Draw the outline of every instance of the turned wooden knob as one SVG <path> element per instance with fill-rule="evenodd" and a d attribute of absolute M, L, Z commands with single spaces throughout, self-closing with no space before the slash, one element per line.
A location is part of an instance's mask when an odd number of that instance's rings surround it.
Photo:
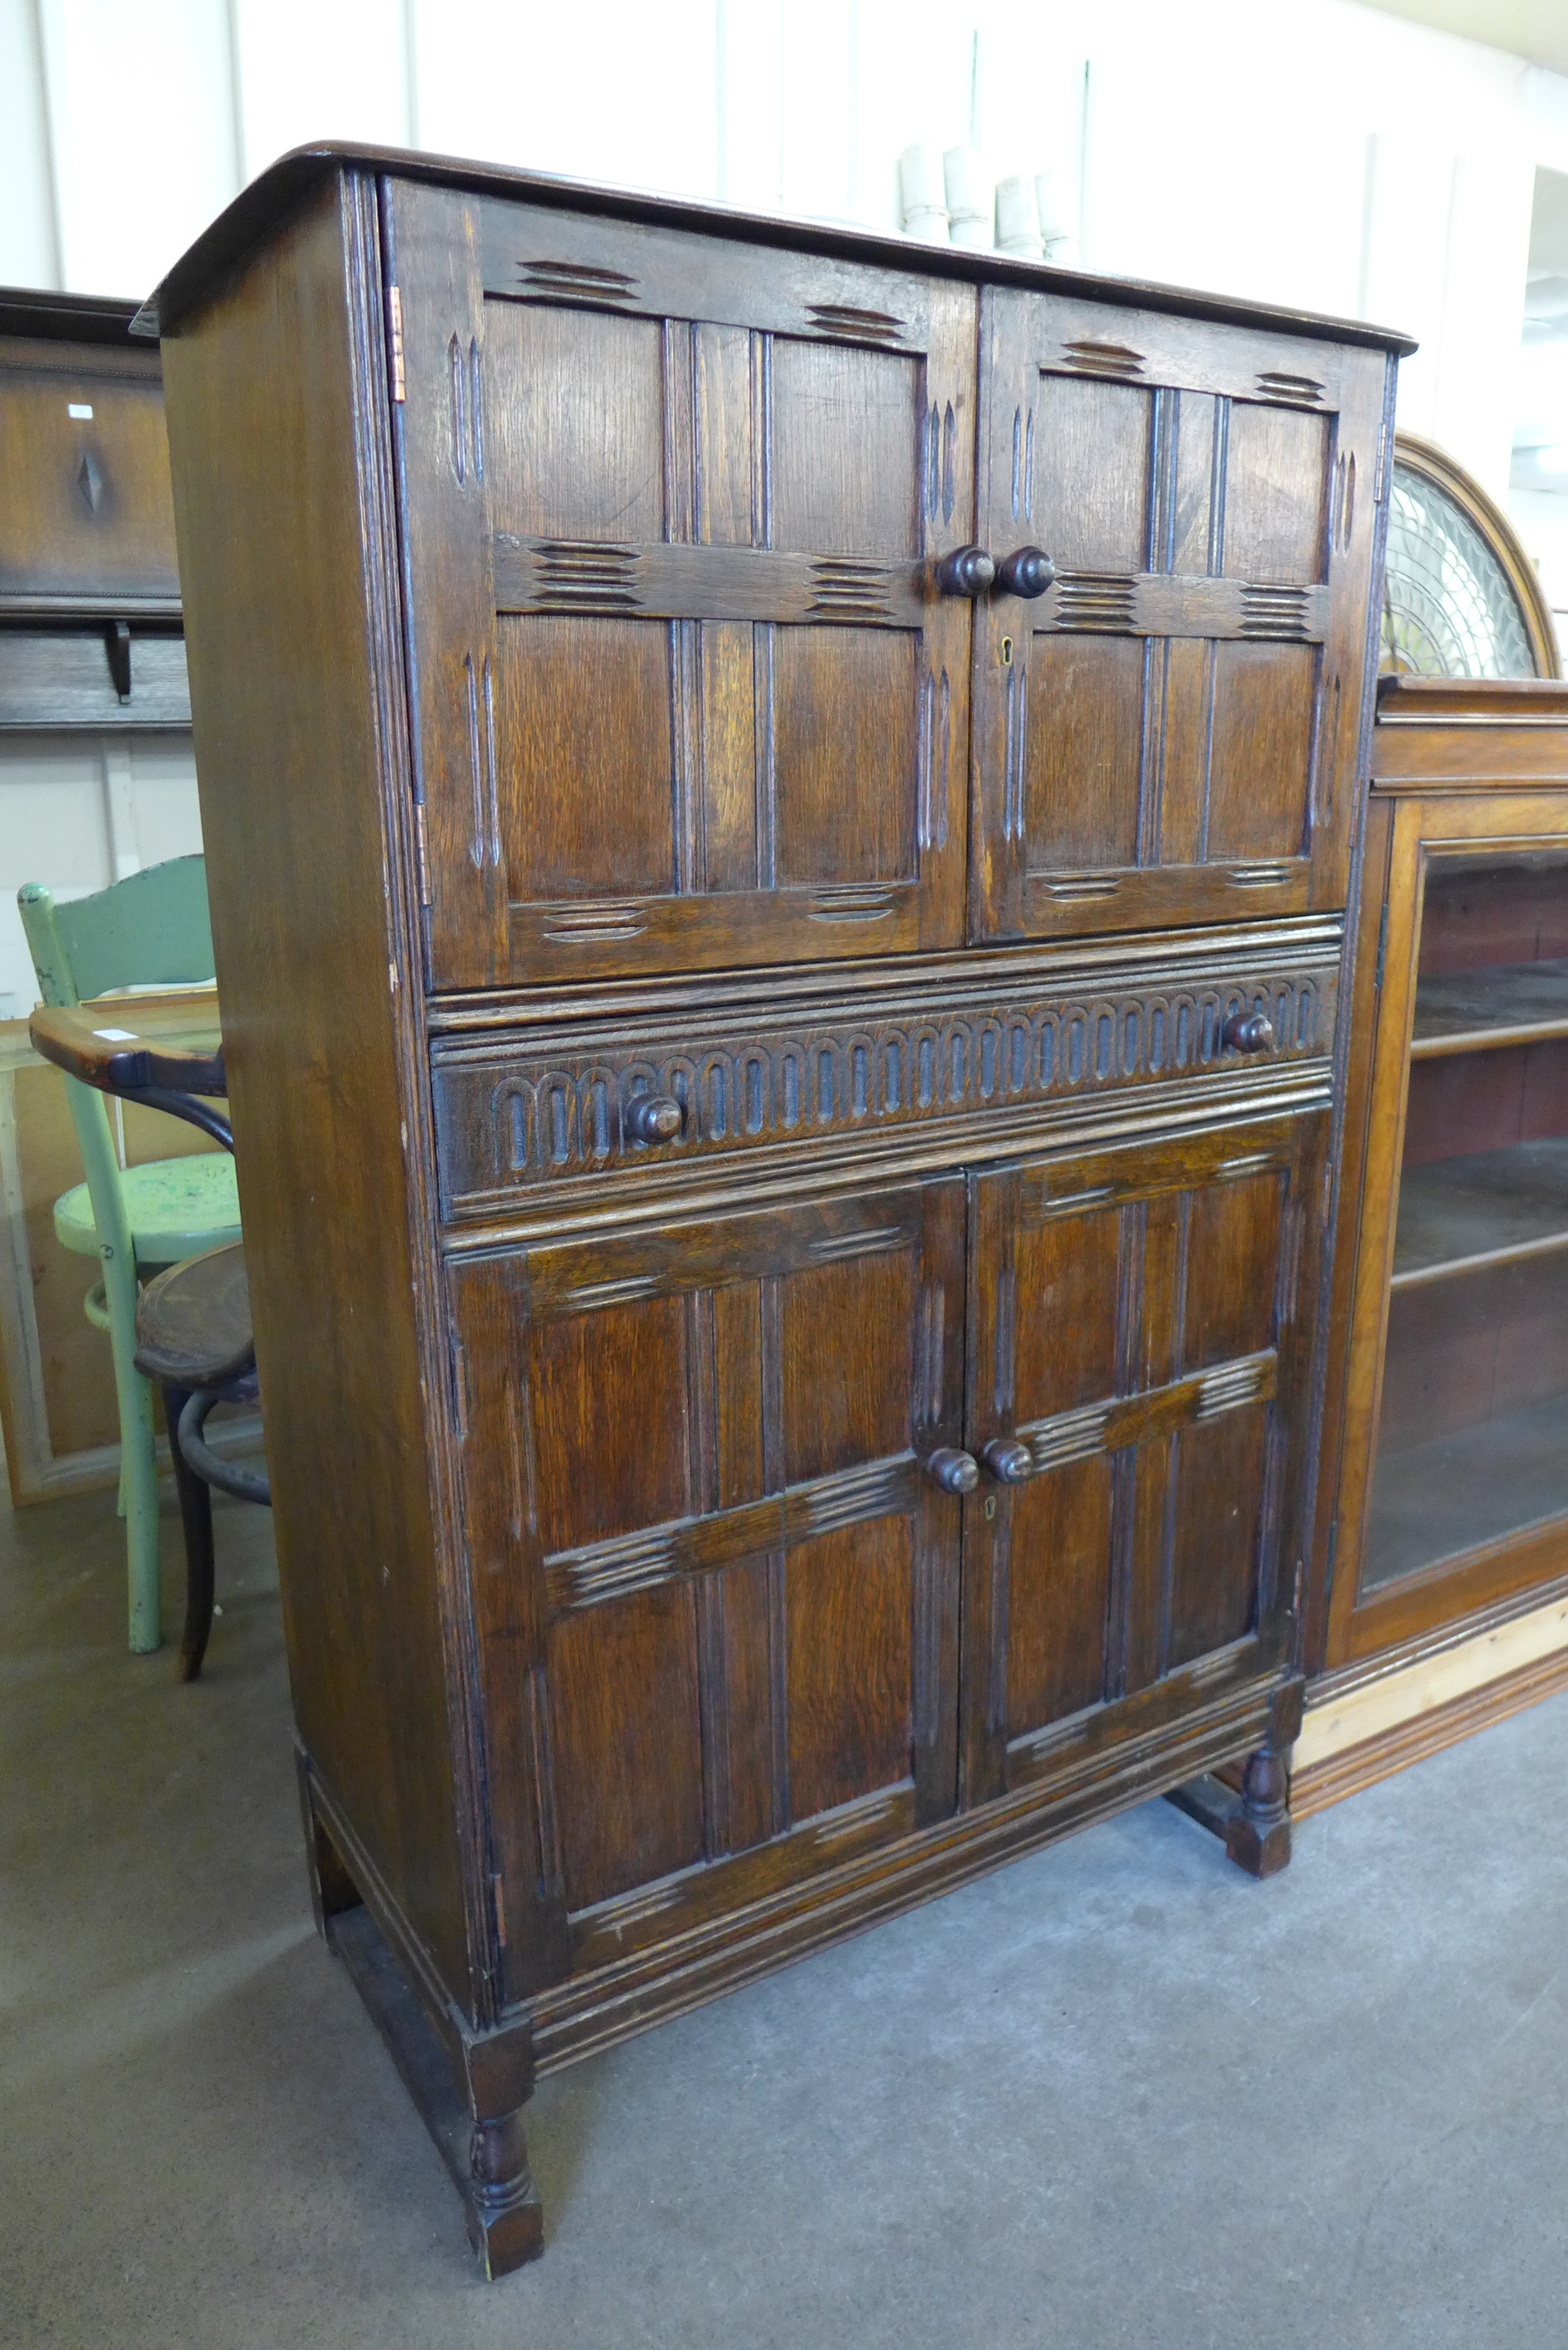
<path fill-rule="evenodd" d="M 950 552 L 940 560 L 936 567 L 936 577 L 939 592 L 950 596 L 978 597 L 992 586 L 995 574 L 995 567 L 990 554 L 979 545 L 970 545 Z"/>
<path fill-rule="evenodd" d="M 1224 1047 L 1244 1054 L 1256 1054 L 1268 1049 L 1273 1042 L 1273 1028 L 1267 1015 L 1262 1013 L 1236 1013 L 1226 1020 L 1221 1034 L 1221 1043 Z"/>
<path fill-rule="evenodd" d="M 625 1107 L 622 1117 L 623 1133 L 628 1139 L 648 1144 L 664 1143 L 675 1139 L 682 1131 L 683 1115 L 681 1104 L 672 1097 L 646 1094 L 635 1097 Z"/>
<path fill-rule="evenodd" d="M 982 1448 L 981 1460 L 993 1476 L 1002 1482 L 1012 1484 L 1023 1482 L 1029 1476 L 1033 1464 L 1033 1457 L 1027 1446 L 1016 1439 L 996 1439 Z"/>
<path fill-rule="evenodd" d="M 922 1463 L 926 1472 L 945 1492 L 962 1494 L 974 1491 L 979 1482 L 979 1468 L 973 1457 L 964 1451 L 942 1446 L 932 1451 Z"/>
<path fill-rule="evenodd" d="M 1002 593 L 1026 599 L 1034 599 L 1044 594 L 1055 577 L 1055 567 L 1048 555 L 1038 547 L 1024 546 L 1005 557 L 996 571 L 995 584 Z"/>

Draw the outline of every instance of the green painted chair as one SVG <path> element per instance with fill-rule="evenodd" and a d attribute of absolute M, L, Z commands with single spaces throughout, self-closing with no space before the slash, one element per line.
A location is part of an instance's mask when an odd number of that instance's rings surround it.
<path fill-rule="evenodd" d="M 158 1501 L 151 1386 L 135 1366 L 137 1302 L 140 1278 L 184 1259 L 239 1240 L 240 1222 L 233 1158 L 223 1151 L 121 1168 L 104 1095 L 67 1075 L 63 1078 L 88 1179 L 55 1202 L 55 1231 L 66 1249 L 101 1259 L 103 1277 L 83 1300 L 88 1320 L 109 1332 L 113 1355 L 121 1437 L 119 1509 L 128 1523 L 130 1648 L 140 1654 L 158 1648 L 161 1638 Z M 191 856 L 140 871 L 92 896 L 58 905 L 41 884 L 24 885 L 17 902 L 45 1004 L 67 1006 L 123 987 L 209 982 L 215 976 L 202 856 Z"/>

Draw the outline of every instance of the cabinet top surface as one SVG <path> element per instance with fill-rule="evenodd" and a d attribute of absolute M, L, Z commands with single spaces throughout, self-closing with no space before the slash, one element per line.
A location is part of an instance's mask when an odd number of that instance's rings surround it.
<path fill-rule="evenodd" d="M 31 339 L 126 347 L 130 342 L 131 323 L 137 313 L 136 302 L 119 298 L 72 295 L 47 289 L 0 286 L 0 338 L 25 338 Z"/>
<path fill-rule="evenodd" d="M 1189 289 L 1062 270 L 994 253 L 925 244 L 915 240 L 609 188 L 490 164 L 333 140 L 296 150 L 272 164 L 216 218 L 172 267 L 137 316 L 135 331 L 148 337 L 171 331 L 237 262 L 263 244 L 316 184 L 333 172 L 356 171 L 741 241 L 944 277 L 1095 296 L 1115 302 L 1409 354 L 1417 346 L 1410 338 L 1394 329 Z"/>

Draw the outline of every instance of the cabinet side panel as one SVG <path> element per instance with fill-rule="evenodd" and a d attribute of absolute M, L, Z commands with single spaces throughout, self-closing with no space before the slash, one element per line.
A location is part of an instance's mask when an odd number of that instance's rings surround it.
<path fill-rule="evenodd" d="M 367 422 L 358 408 L 352 184 L 337 181 L 311 201 L 239 277 L 164 345 L 171 442 L 209 888 L 295 1708 L 305 1743 L 367 1852 L 456 1996 L 468 2004 L 468 1973 L 415 1291 L 413 1155 L 421 1146 L 411 1086 L 413 1007 L 387 802 L 389 739 L 379 702 L 389 635 L 376 568 L 388 561 Z"/>

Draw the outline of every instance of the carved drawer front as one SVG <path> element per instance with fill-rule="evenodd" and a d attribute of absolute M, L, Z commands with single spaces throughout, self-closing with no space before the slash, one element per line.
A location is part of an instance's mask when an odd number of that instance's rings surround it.
<path fill-rule="evenodd" d="M 0 611 L 99 608 L 130 618 L 148 606 L 177 612 L 180 594 L 161 378 L 151 355 L 85 352 L 57 343 L 12 345 L 0 369 L 0 478 L 5 484 L 5 519 L 0 551 Z"/>
<path fill-rule="evenodd" d="M 991 596 L 976 626 L 976 784 L 981 850 L 971 878 L 975 935 L 1035 935 L 1280 913 L 1345 904 L 1355 806 L 1387 364 L 1383 354 L 1106 307 L 1075 298 L 1000 291 L 985 298 L 992 359 L 981 535 L 996 553 L 1037 545 L 1055 568 L 1043 593 Z"/>
<path fill-rule="evenodd" d="M 401 408 L 432 983 L 437 986 L 881 953 L 957 941 L 962 935 L 971 635 L 968 599 L 939 592 L 937 559 L 973 538 L 976 294 L 971 287 L 397 183 L 389 194 L 407 382 Z"/>
<path fill-rule="evenodd" d="M 999 956 L 982 972 L 957 969 L 860 988 L 853 996 L 801 1003 L 710 1002 L 680 1020 L 631 1006 L 557 1026 L 518 1044 L 453 1035 L 435 1045 L 434 1085 L 443 1211 L 452 1221 L 492 1216 L 517 1195 L 607 1172 L 654 1174 L 701 1156 L 732 1159 L 793 1145 L 815 1156 L 905 1132 L 963 1142 L 968 1130 L 985 1136 L 1001 1118 L 1027 1121 L 1125 1090 L 1190 1092 L 1191 1081 L 1323 1062 L 1334 1045 L 1339 944 L 1337 925 L 1294 925 L 1276 940 L 1146 962 L 1141 969 L 1029 972 Z M 1235 1022 L 1262 1014 L 1271 1032 L 1261 1054 L 1238 1050 Z"/>
<path fill-rule="evenodd" d="M 486 1771 L 506 1996 L 525 1993 L 524 1950 L 535 1950 L 538 1981 L 599 1962 L 952 1811 L 956 1797 L 959 1503 L 950 1491 L 961 1419 L 964 1213 L 962 1183 L 954 1180 L 665 1229 L 655 1235 L 565 1243 L 468 1264 L 452 1276 L 463 1409 L 467 1536 L 487 1729 Z"/>
<path fill-rule="evenodd" d="M 968 1440 L 985 1474 L 965 1508 L 964 1744 L 966 1800 L 979 1802 L 1042 1771 L 1104 1711 L 1168 1683 L 1174 1706 L 1189 1702 L 1206 1659 L 1253 1638 L 1279 1647 L 1295 1569 L 1327 1119 L 1324 1114 L 1236 1128 L 1168 1146 L 1037 1161 L 972 1180 Z"/>

